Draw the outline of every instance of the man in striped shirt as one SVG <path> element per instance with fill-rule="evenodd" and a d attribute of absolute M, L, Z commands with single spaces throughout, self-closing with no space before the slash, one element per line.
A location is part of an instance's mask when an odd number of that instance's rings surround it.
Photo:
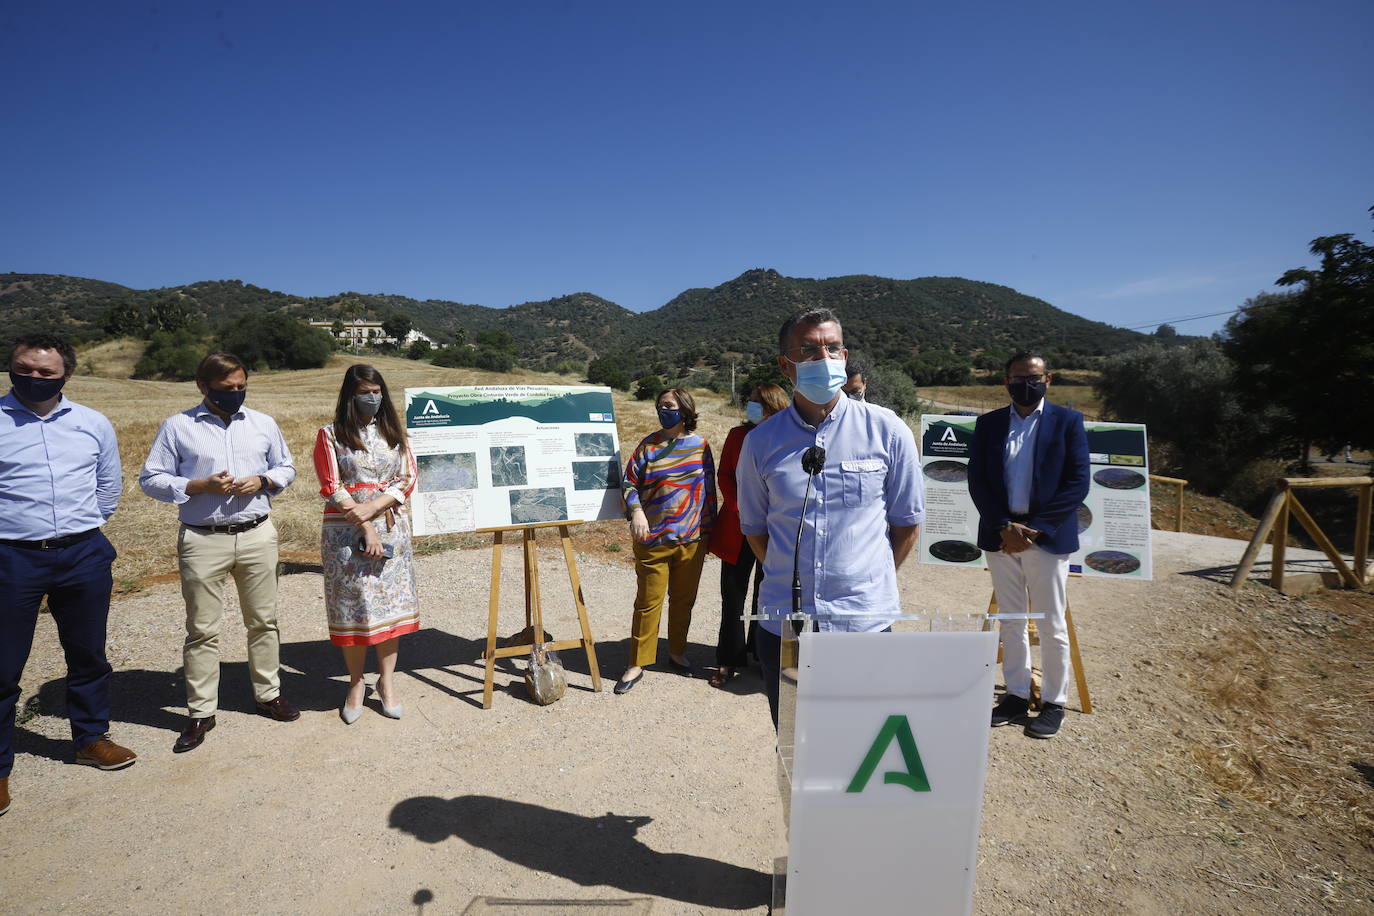
<path fill-rule="evenodd" d="M 162 422 L 139 480 L 146 495 L 179 505 L 178 560 L 187 615 L 184 667 L 190 720 L 172 749 L 179 754 L 197 748 L 216 723 L 219 679 L 218 641 L 223 611 L 223 589 L 226 575 L 234 576 L 248 636 L 249 669 L 258 713 L 278 721 L 294 721 L 300 715 L 280 693 L 279 642 L 276 603 L 277 534 L 269 515 L 271 498 L 293 482 L 296 472 L 284 438 L 272 417 L 244 407 L 248 374 L 242 362 L 230 353 L 211 353 L 197 367 L 197 384 L 204 401 Z"/>

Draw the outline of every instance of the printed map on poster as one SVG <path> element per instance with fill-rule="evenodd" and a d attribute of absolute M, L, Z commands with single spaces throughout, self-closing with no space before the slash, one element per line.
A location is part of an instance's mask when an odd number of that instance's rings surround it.
<path fill-rule="evenodd" d="M 414 530 L 418 536 L 552 521 L 621 518 L 621 463 L 610 388 L 589 386 L 484 386 L 405 389 L 406 423 L 420 477 L 411 508 Z"/>
<path fill-rule="evenodd" d="M 1076 512 L 1081 549 L 1070 556 L 1070 571 L 1090 577 L 1152 579 L 1150 495 L 1146 431 L 1144 425 L 1085 421 L 1090 457 L 1091 490 Z M 920 531 L 920 561 L 935 565 L 986 566 L 983 553 L 976 545 L 978 514 L 967 489 L 967 467 L 976 417 L 926 414 L 921 425 L 921 465 L 926 491 L 926 516 Z"/>

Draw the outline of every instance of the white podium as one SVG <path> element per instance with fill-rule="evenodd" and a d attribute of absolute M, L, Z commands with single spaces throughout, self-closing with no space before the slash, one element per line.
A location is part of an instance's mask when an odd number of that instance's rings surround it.
<path fill-rule="evenodd" d="M 794 637 L 792 621 L 783 623 L 780 687 L 778 769 L 789 833 L 784 894 L 775 889 L 775 911 L 790 916 L 968 914 L 972 908 L 998 635 L 981 631 L 983 614 L 957 618 L 898 615 L 899 620 L 916 620 L 922 631 L 881 633 L 803 632 Z"/>

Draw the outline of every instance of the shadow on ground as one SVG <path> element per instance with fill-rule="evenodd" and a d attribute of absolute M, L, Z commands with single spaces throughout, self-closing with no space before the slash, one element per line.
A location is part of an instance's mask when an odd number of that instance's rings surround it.
<path fill-rule="evenodd" d="M 441 692 L 481 709 L 485 639 L 461 637 L 435 628 L 425 628 L 402 638 L 396 670 Z M 116 741 L 119 723 L 130 723 L 179 733 L 185 724 L 185 691 L 181 668 L 168 671 L 144 669 L 116 670 L 110 678 L 111 726 Z M 346 670 L 340 650 L 326 639 L 282 644 L 280 650 L 282 695 L 303 712 L 335 710 L 344 700 Z M 219 711 L 252 715 L 255 710 L 246 661 L 221 663 Z M 14 733 L 15 751 L 60 761 L 70 759 L 73 751 L 69 741 L 51 738 L 19 724 Z M 628 659 L 628 640 L 597 644 L 604 690 L 609 690 Z M 46 682 L 37 690 L 38 710 L 43 715 L 66 718 L 66 679 L 58 678 Z M 531 703 L 522 678 L 525 662 L 519 658 L 499 658 L 495 669 L 508 683 L 496 687 L 512 697 Z M 560 657 L 569 674 L 589 678 L 589 668 L 582 650 L 562 650 Z M 761 692 L 756 678 L 743 673 L 727 687 L 733 693 Z M 687 652 L 695 661 L 709 657 L 714 648 L 693 643 Z M 571 690 L 591 691 L 590 683 L 578 678 L 568 686 Z M 660 668 L 666 671 L 666 639 L 659 647 Z M 227 618 L 222 639 L 236 638 Z M 375 672 L 375 659 L 369 655 L 369 672 Z M 375 697 L 368 701 L 372 707 L 380 703 Z"/>
<path fill-rule="evenodd" d="M 511 800 L 472 795 L 446 799 L 422 795 L 400 801 L 391 811 L 388 826 L 435 845 L 453 836 L 531 870 L 557 875 L 585 887 L 608 886 L 627 892 L 677 900 L 694 906 L 740 910 L 767 905 L 771 894 L 771 876 L 765 873 L 693 855 L 657 852 L 634 837 L 638 829 L 653 821 L 650 817 L 607 814 L 601 817 L 589 817 Z"/>
<path fill-rule="evenodd" d="M 1205 579 L 1229 586 L 1239 566 L 1239 563 L 1184 571 L 1179 574 Z M 1288 558 L 1284 565 L 1285 574 L 1333 572 L 1335 568 L 1326 559 L 1298 559 Z M 1255 562 L 1251 570 L 1247 581 L 1269 583 L 1272 576 L 1272 564 L 1268 561 Z"/>

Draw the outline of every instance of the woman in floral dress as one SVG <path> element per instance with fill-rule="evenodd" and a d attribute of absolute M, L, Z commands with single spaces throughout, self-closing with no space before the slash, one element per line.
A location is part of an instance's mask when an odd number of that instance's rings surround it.
<path fill-rule="evenodd" d="M 324 588 L 331 641 L 342 649 L 351 684 L 340 715 L 350 725 L 360 716 L 366 689 L 363 676 L 368 645 L 376 647 L 379 674 L 376 684 L 384 715 L 400 719 L 403 707 L 396 697 L 393 680 L 399 637 L 418 630 L 419 622 L 410 526 L 404 506 L 417 480 L 416 463 L 382 375 L 374 367 L 358 364 L 347 369 L 338 397 L 334 422 L 319 430 L 314 451 L 314 463 L 325 505 L 322 536 Z"/>

